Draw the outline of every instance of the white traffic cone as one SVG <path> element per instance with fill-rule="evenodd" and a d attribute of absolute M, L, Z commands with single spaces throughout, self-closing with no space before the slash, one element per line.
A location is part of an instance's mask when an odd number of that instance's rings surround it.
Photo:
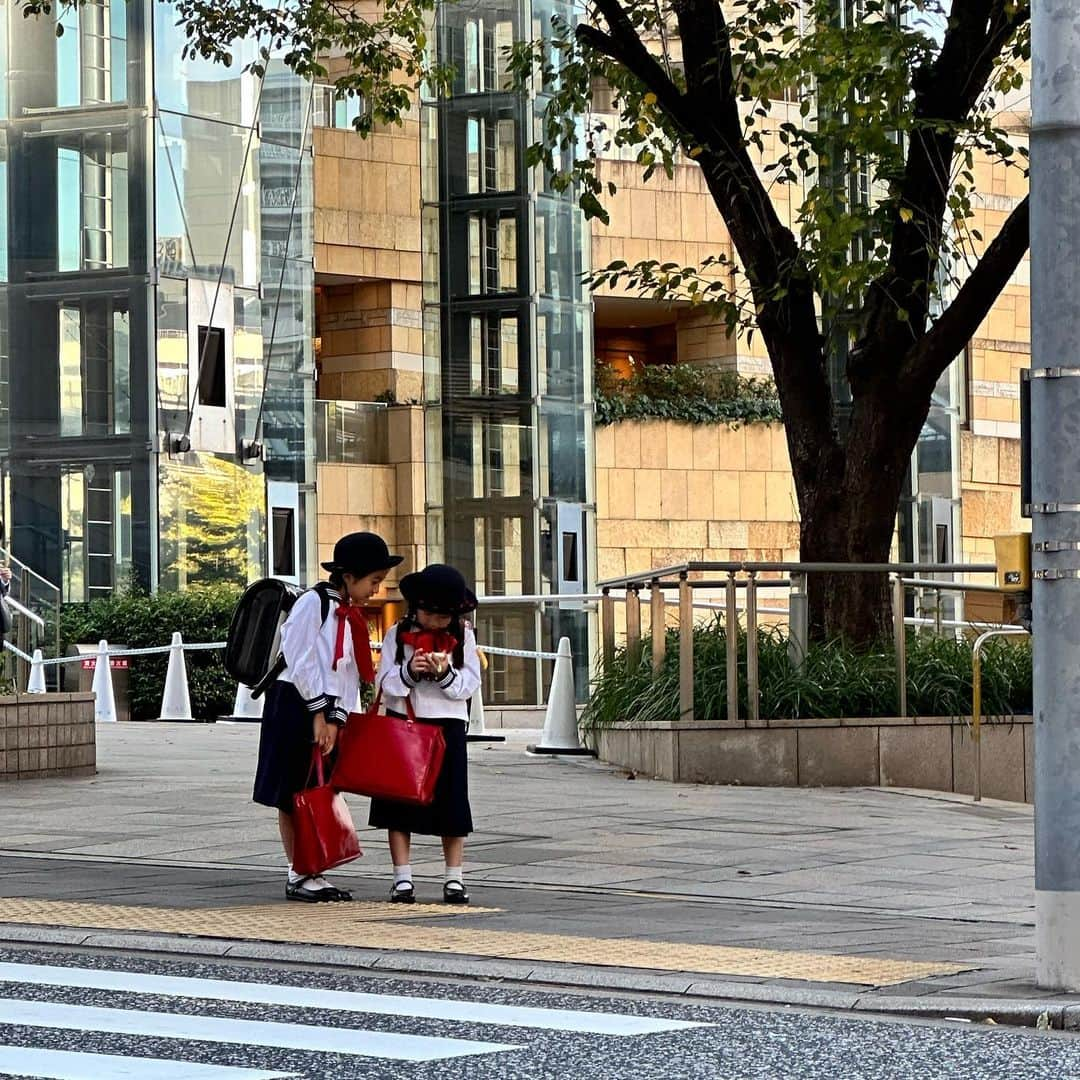
<path fill-rule="evenodd" d="M 41 648 L 34 649 L 26 691 L 29 694 L 39 694 L 47 692 L 43 662 L 43 657 Z"/>
<path fill-rule="evenodd" d="M 101 639 L 97 651 L 92 686 L 92 690 L 95 696 L 95 722 L 117 722 L 115 697 L 113 688 L 107 640 Z"/>
<path fill-rule="evenodd" d="M 233 709 L 231 715 L 219 719 L 241 722 L 260 721 L 263 714 L 264 695 L 257 698 L 252 698 L 250 688 L 243 684 L 238 683 Z"/>
<path fill-rule="evenodd" d="M 159 720 L 168 721 L 184 721 L 189 722 L 193 720 L 181 632 L 174 632 L 171 643 L 164 690 Z"/>
<path fill-rule="evenodd" d="M 569 638 L 563 637 L 559 642 L 554 668 L 542 735 L 540 744 L 528 747 L 530 753 L 558 755 L 584 755 L 595 756 L 595 752 L 582 746 L 579 738 L 573 674 L 573 662 Z"/>
<path fill-rule="evenodd" d="M 507 738 L 503 735 L 491 735 L 487 733 L 482 692 L 482 688 L 478 687 L 470 700 L 469 711 L 469 719 L 467 741 L 504 742 Z"/>

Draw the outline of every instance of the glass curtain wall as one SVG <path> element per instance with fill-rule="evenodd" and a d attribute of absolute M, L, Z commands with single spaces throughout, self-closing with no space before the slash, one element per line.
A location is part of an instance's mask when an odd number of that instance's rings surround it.
<path fill-rule="evenodd" d="M 148 0 L 96 0 L 33 19 L 9 3 L 0 8 L 0 359 L 0 481 L 3 505 L 9 509 L 4 534 L 17 556 L 64 589 L 64 599 L 81 600 L 104 594 L 131 579 L 152 583 L 153 478 L 147 446 L 152 434 L 146 365 L 132 361 L 147 354 L 153 317 L 149 305 L 152 155 L 150 109 Z"/>
<path fill-rule="evenodd" d="M 282 479 L 301 485 L 301 526 L 312 523 L 313 406 L 311 217 L 310 86 L 272 62 L 264 80 L 240 73 L 256 46 L 242 43 L 230 68 L 181 57 L 183 35 L 167 5 L 156 6 L 157 118 L 155 125 L 157 234 L 157 409 L 160 432 L 160 584 L 170 589 L 198 582 L 245 583 L 264 572 L 266 561 L 266 479 Z M 316 548 L 302 527 L 301 564 L 304 579 Z"/>
<path fill-rule="evenodd" d="M 442 99 L 424 103 L 422 122 L 424 199 L 425 307 L 429 556 L 458 566 L 482 596 L 516 596 L 558 591 L 553 530 L 559 500 L 583 507 L 591 498 L 591 400 L 588 309 L 582 298 L 583 228 L 573 195 L 549 192 L 539 172 L 525 168 L 525 151 L 544 103 L 513 91 L 504 53 L 514 40 L 549 33 L 552 14 L 572 17 L 570 6 L 500 0 L 441 6 L 437 34 L 440 61 L 454 66 L 453 90 Z M 569 636 L 583 672 L 587 669 L 587 620 L 584 611 L 526 604 L 481 606 L 477 621 L 480 638 L 491 646 L 550 650 L 561 636 Z M 491 657 L 485 691 L 490 702 L 542 701 L 548 670 L 532 659 Z"/>

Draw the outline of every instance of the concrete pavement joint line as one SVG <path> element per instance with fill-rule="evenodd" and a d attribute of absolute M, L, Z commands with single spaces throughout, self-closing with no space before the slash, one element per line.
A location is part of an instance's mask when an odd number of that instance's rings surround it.
<path fill-rule="evenodd" d="M 973 965 L 682 943 L 432 926 L 380 917 L 386 905 L 333 905 L 320 908 L 318 921 L 308 921 L 287 905 L 188 909 L 140 907 L 40 900 L 0 900 L 0 922 L 194 935 L 201 937 L 397 950 L 422 953 L 461 954 L 498 960 L 551 962 L 672 972 L 690 972 L 874 986 L 892 985 L 939 975 L 949 975 L 971 970 Z M 447 908 L 436 907 L 440 915 L 448 915 Z"/>

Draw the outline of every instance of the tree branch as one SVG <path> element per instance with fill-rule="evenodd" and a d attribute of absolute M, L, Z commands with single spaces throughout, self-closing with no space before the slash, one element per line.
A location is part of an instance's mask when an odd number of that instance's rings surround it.
<path fill-rule="evenodd" d="M 1029 196 L 1025 198 L 1012 212 L 945 312 L 906 357 L 901 377 L 932 387 L 972 337 L 1017 268 L 1029 246 Z"/>

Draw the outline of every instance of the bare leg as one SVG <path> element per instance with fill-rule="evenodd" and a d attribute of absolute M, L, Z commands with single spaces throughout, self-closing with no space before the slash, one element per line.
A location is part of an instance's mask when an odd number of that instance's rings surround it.
<path fill-rule="evenodd" d="M 295 833 L 292 816 L 284 811 L 278 810 L 278 823 L 280 836 L 290 868 L 293 862 Z"/>
<path fill-rule="evenodd" d="M 442 837 L 442 844 L 446 865 L 449 867 L 461 867 L 463 864 L 463 860 L 465 837 Z"/>
<path fill-rule="evenodd" d="M 394 866 L 404 866 L 410 863 L 411 843 L 411 834 L 391 829 L 388 834 L 390 850 Z"/>

